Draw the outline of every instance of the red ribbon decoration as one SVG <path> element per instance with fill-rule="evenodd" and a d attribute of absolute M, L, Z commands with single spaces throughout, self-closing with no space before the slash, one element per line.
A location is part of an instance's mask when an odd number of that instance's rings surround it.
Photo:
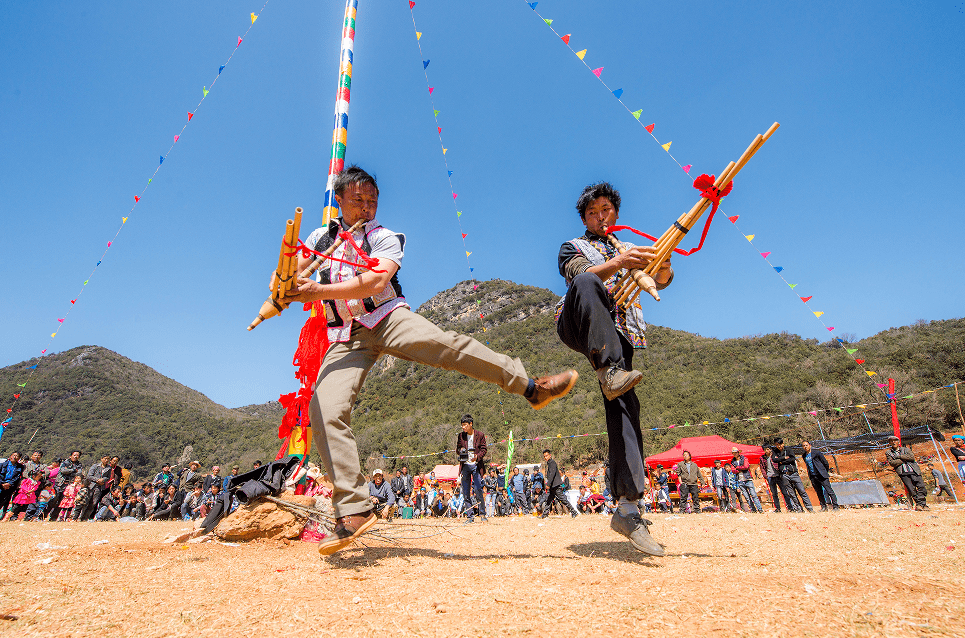
<path fill-rule="evenodd" d="M 689 256 L 701 250 L 707 235 L 708 231 L 721 199 L 729 194 L 734 186 L 732 180 L 720 191 L 714 185 L 715 177 L 702 174 L 694 180 L 693 187 L 701 191 L 701 196 L 712 202 L 712 208 L 703 228 L 698 246 L 688 251 L 676 248 L 672 251 L 685 257 Z M 627 230 L 655 242 L 658 238 L 625 225 L 607 226 L 606 233 Z"/>
<path fill-rule="evenodd" d="M 284 254 L 289 257 L 294 256 L 301 252 L 302 256 L 306 258 L 312 255 L 328 260 L 366 269 L 376 273 L 385 273 L 385 270 L 374 268 L 378 265 L 379 260 L 369 256 L 355 243 L 350 234 L 344 231 L 339 234 L 354 247 L 361 260 L 365 263 L 358 263 L 333 257 L 313 250 L 309 248 L 299 239 L 297 246 L 293 247 L 285 243 L 284 245 L 290 248 L 294 248 L 294 252 Z"/>

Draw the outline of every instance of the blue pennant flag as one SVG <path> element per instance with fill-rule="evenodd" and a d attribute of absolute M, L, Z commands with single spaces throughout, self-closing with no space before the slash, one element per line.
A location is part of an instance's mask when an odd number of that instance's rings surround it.
<path fill-rule="evenodd" d="M 474 270 L 474 268 L 470 267 L 470 272 L 473 272 Z"/>
<path fill-rule="evenodd" d="M 430 62 L 430 60 L 425 60 L 424 62 L 423 60 L 424 68 L 425 70 L 428 66 Z"/>
<path fill-rule="evenodd" d="M 622 88 L 613 91 L 614 96 L 618 99 L 620 99 L 623 93 L 624 92 Z"/>
<path fill-rule="evenodd" d="M 451 170 L 449 171 L 448 172 L 448 176 L 452 177 L 453 172 Z"/>
<path fill-rule="evenodd" d="M 729 423 L 730 421 L 730 419 L 729 418 L 725 418 L 724 422 L 725 422 Z"/>
<path fill-rule="evenodd" d="M 35 369 L 37 368 L 37 364 L 34 365 L 27 368 L 28 369 Z"/>
<path fill-rule="evenodd" d="M 103 261 L 99 260 L 96 265 L 97 266 L 99 266 L 102 262 Z"/>
<path fill-rule="evenodd" d="M 531 8 L 531 9 L 535 11 L 536 7 L 538 4 L 538 2 L 530 2 L 532 3 L 527 3 Z"/>
<path fill-rule="evenodd" d="M 775 271 L 779 273 L 783 271 L 783 267 L 776 266 L 774 267 Z"/>
<path fill-rule="evenodd" d="M 219 68 L 219 70 L 218 74 L 220 75 L 223 70 L 224 70 L 225 66 L 223 65 L 222 64 Z"/>
<path fill-rule="evenodd" d="M 163 154 L 161 157 L 160 155 L 160 160 L 159 164 L 163 164 L 164 158 Z"/>

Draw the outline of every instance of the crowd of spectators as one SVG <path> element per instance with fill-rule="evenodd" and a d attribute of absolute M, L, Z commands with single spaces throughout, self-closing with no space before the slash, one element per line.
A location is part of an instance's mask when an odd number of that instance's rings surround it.
<path fill-rule="evenodd" d="M 74 450 L 67 458 L 57 458 L 45 463 L 43 451 L 35 450 L 26 461 L 15 451 L 0 461 L 0 520 L 46 521 L 192 520 L 206 515 L 220 492 L 227 488 L 227 482 L 241 470 L 236 464 L 225 476 L 217 464 L 205 473 L 197 460 L 175 470 L 170 464 L 164 464 L 151 480 L 134 482 L 131 463 L 122 465 L 118 456 L 103 456 L 86 468 L 81 461 L 82 452 Z M 253 467 L 258 468 L 262 463 L 256 460 Z"/>

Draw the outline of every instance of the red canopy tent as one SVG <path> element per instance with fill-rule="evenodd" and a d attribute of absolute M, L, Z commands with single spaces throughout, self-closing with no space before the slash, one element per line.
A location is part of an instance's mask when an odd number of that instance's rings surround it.
<path fill-rule="evenodd" d="M 677 445 L 666 451 L 649 457 L 645 460 L 645 464 L 653 469 L 658 463 L 667 468 L 683 460 L 683 452 L 687 451 L 691 453 L 692 460 L 700 466 L 712 466 L 714 461 L 718 459 L 725 463 L 732 458 L 731 449 L 736 446 L 751 464 L 757 464 L 764 453 L 762 447 L 758 446 L 733 443 L 722 437 L 715 435 L 707 436 L 683 438 Z"/>

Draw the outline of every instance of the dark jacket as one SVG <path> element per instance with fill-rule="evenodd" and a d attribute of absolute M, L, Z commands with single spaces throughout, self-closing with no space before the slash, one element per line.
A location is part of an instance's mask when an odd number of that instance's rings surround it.
<path fill-rule="evenodd" d="M 563 485 L 563 480 L 561 476 L 555 459 L 550 458 L 547 464 L 545 478 L 546 484 L 550 490 L 557 487 Z"/>
<path fill-rule="evenodd" d="M 826 458 L 823 453 L 812 448 L 810 453 L 811 457 L 811 466 L 813 466 L 814 471 L 812 472 L 810 465 L 808 468 L 808 472 L 809 478 L 817 480 L 825 480 L 829 478 L 830 470 L 830 466 Z"/>
<path fill-rule="evenodd" d="M 791 454 L 786 448 L 782 451 L 775 448 L 772 457 L 773 461 L 778 467 L 781 474 L 789 476 L 793 476 L 798 475 L 798 470 L 795 455 Z"/>
<path fill-rule="evenodd" d="M 886 451 L 886 460 L 895 472 L 900 475 L 909 475 L 916 474 L 921 476 L 921 471 L 910 448 L 901 445 L 897 450 L 890 448 Z"/>
<path fill-rule="evenodd" d="M 220 475 L 209 474 L 203 478 L 203 491 L 205 494 L 209 492 L 211 485 L 216 483 L 219 485 L 219 489 L 224 489 L 224 479 L 226 478 Z"/>
<path fill-rule="evenodd" d="M 74 481 L 75 476 L 83 472 L 83 466 L 80 462 L 75 463 L 68 458 L 61 463 L 55 484 L 58 491 L 62 491 L 64 489 Z"/>
<path fill-rule="evenodd" d="M 484 468 L 484 458 L 488 450 L 486 438 L 485 434 L 474 428 L 473 435 L 473 443 L 476 467 L 481 470 Z M 464 432 L 460 431 L 457 436 L 455 448 L 457 453 L 463 448 L 468 448 L 468 435 Z M 459 472 L 462 472 L 463 463 L 459 462 Z"/>

